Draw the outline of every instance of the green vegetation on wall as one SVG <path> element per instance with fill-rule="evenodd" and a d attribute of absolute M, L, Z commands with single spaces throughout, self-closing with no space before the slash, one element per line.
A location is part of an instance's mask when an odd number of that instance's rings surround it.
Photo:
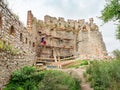
<path fill-rule="evenodd" d="M 18 54 L 18 50 L 13 48 L 12 46 L 5 44 L 1 39 L 0 42 L 0 49 L 3 50 L 8 51 L 13 54 Z"/>

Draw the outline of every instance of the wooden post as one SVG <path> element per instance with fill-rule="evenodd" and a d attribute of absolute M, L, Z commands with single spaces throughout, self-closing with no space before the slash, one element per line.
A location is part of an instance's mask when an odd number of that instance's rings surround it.
<path fill-rule="evenodd" d="M 57 62 L 56 53 L 55 49 L 53 47 L 53 54 L 55 62 Z"/>

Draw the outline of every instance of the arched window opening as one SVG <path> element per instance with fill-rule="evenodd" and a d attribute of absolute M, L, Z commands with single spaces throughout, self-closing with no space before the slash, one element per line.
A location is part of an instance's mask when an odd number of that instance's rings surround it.
<path fill-rule="evenodd" d="M 26 37 L 25 43 L 27 44 L 28 41 Z"/>
<path fill-rule="evenodd" d="M 14 35 L 15 33 L 14 26 L 11 26 L 10 29 L 10 35 Z"/>
<path fill-rule="evenodd" d="M 22 43 L 23 40 L 23 36 L 21 32 L 20 34 L 20 40 Z"/>
<path fill-rule="evenodd" d="M 35 47 L 35 42 L 33 42 L 33 47 Z"/>

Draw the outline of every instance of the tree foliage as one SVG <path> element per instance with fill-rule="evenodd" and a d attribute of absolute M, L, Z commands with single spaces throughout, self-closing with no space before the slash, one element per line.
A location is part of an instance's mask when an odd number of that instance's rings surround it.
<path fill-rule="evenodd" d="M 114 21 L 118 21 L 119 25 L 118 23 L 118 27 L 116 33 L 117 39 L 120 39 L 120 0 L 106 0 L 106 5 L 102 11 L 102 16 L 100 18 L 106 23 L 109 21 L 113 20 Z"/>
<path fill-rule="evenodd" d="M 111 20 L 120 20 L 120 1 L 118 0 L 106 0 L 107 3 L 106 4 L 105 8 L 103 9 L 101 19 L 105 22 L 107 22 Z"/>

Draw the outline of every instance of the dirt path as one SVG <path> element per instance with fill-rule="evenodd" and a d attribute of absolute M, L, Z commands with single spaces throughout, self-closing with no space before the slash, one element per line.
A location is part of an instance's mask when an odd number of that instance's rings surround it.
<path fill-rule="evenodd" d="M 84 90 L 94 90 L 91 88 L 90 87 L 89 83 L 86 82 L 84 77 L 83 74 L 86 69 L 84 68 L 79 68 L 77 69 L 62 69 L 62 71 L 66 72 L 73 76 L 74 77 L 76 77 L 80 79 L 81 80 L 81 84 L 79 85 L 81 85 L 81 89 Z"/>

